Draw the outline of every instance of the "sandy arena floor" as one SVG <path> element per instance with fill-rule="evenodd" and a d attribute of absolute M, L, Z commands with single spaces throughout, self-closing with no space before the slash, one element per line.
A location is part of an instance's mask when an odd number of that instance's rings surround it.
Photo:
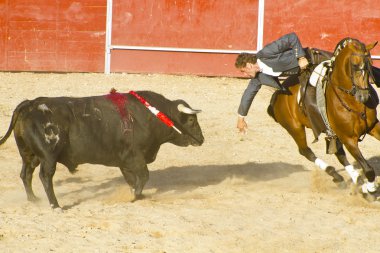
<path fill-rule="evenodd" d="M 41 200 L 38 204 L 27 202 L 22 182 L 19 177 L 21 161 L 13 136 L 0 148 L 0 252 L 147 252 L 151 253 L 208 252 L 269 252 L 295 252 L 299 253 L 320 252 L 380 252 L 380 203 L 369 203 L 358 195 L 351 194 L 351 189 L 338 189 L 326 174 L 319 171 L 315 165 L 299 155 L 295 144 L 289 135 L 267 115 L 266 110 L 273 90 L 264 86 L 256 98 L 248 116 L 249 132 L 245 137 L 238 136 L 236 128 L 237 106 L 248 81 L 244 79 L 182 76 L 121 74 L 62 74 L 0 73 L 0 136 L 4 135 L 8 127 L 13 110 L 21 101 L 42 96 L 88 96 L 106 94 L 113 87 L 120 91 L 149 89 L 160 93 L 171 99 L 184 98 L 192 107 L 204 110 L 198 117 L 206 140 L 203 146 L 182 148 L 169 144 L 163 145 L 155 162 L 149 165 L 150 178 L 144 190 L 145 199 L 131 203 L 126 184 L 118 168 L 91 165 L 87 164 L 79 166 L 79 172 L 72 176 L 64 166 L 59 165 L 54 178 L 55 190 L 59 202 L 65 210 L 61 213 L 54 212 L 50 208 L 36 169 L 33 184 L 35 192 Z M 364 155 L 375 166 L 380 169 L 379 142 L 368 135 L 360 145 Z M 311 144 L 311 148 L 323 159 L 340 170 L 344 177 L 349 178 L 334 156 L 325 155 L 323 135 L 318 143 Z M 311 130 L 308 139 L 312 141 Z"/>

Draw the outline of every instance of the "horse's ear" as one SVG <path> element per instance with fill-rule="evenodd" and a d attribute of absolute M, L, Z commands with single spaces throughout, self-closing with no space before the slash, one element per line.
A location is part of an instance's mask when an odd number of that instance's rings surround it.
<path fill-rule="evenodd" d="M 366 48 L 369 52 L 371 50 L 377 45 L 378 41 L 375 42 L 368 45 L 366 45 Z"/>

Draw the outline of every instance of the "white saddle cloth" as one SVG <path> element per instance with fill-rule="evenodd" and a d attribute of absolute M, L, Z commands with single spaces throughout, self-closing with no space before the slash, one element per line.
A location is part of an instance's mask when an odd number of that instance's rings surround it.
<path fill-rule="evenodd" d="M 313 71 L 309 79 L 309 83 L 316 88 L 317 84 L 320 85 L 322 84 L 322 81 L 327 72 L 328 68 L 327 66 L 331 65 L 331 60 L 328 60 L 321 62 Z M 301 95 L 301 91 L 300 89 L 297 95 L 297 99 L 298 103 L 300 103 Z"/>
<path fill-rule="evenodd" d="M 318 85 L 322 84 L 322 81 L 328 69 L 329 68 L 325 65 L 330 65 L 331 61 L 332 60 L 327 60 L 322 62 L 313 70 L 313 71 L 310 77 L 309 81 L 312 86 L 316 87 L 318 83 Z"/>

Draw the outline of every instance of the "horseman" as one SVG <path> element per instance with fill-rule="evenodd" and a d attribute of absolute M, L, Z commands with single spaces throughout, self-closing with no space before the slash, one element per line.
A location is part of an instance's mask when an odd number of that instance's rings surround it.
<path fill-rule="evenodd" d="M 242 96 L 238 112 L 237 127 L 241 133 L 245 133 L 248 127 L 244 118 L 247 114 L 254 98 L 263 84 L 280 90 L 281 93 L 290 94 L 289 90 L 280 84 L 278 77 L 286 71 L 291 71 L 298 72 L 299 68 L 304 69 L 308 66 L 308 61 L 305 56 L 306 54 L 301 44 L 299 39 L 295 33 L 290 33 L 283 36 L 269 44 L 255 54 L 243 53 L 239 54 L 234 66 L 247 75 L 252 78 Z"/>

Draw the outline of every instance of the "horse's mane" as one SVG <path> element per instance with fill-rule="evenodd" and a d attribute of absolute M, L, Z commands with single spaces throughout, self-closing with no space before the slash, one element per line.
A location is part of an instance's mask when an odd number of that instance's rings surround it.
<path fill-rule="evenodd" d="M 348 37 L 342 39 L 337 45 L 334 50 L 333 57 L 336 57 L 341 51 L 343 49 L 349 44 L 352 43 L 354 43 L 360 46 L 363 51 L 365 51 L 365 45 L 357 39 L 352 38 Z"/>

